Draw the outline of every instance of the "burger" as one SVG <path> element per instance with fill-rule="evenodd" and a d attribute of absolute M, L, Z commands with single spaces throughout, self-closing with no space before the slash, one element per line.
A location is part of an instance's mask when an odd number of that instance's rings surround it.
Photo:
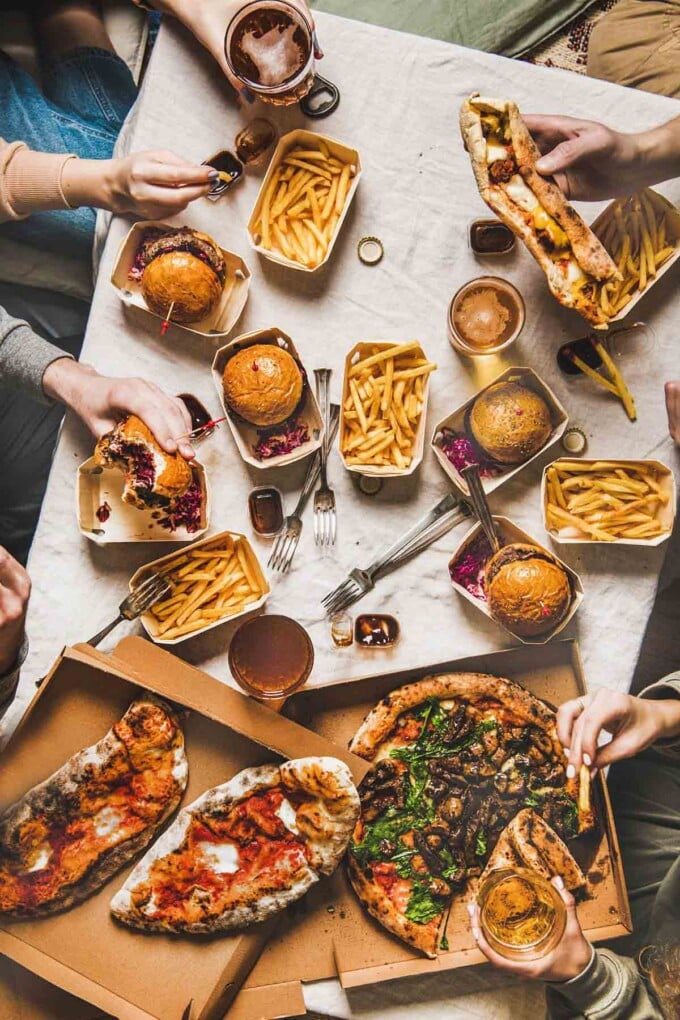
<path fill-rule="evenodd" d="M 560 564 L 548 551 L 529 544 L 513 543 L 503 547 L 491 558 L 486 567 L 484 586 L 489 610 L 495 619 L 517 635 L 523 637 L 539 636 L 551 630 L 564 619 L 569 610 L 573 594 L 569 576 Z"/>
<path fill-rule="evenodd" d="M 140 282 L 143 297 L 149 309 L 159 315 L 180 323 L 191 323 L 204 319 L 214 310 L 222 295 L 226 274 L 226 268 L 222 251 L 212 238 L 187 226 L 174 230 L 149 229 L 145 234 L 129 275 Z"/>
<path fill-rule="evenodd" d="M 161 448 L 145 423 L 133 414 L 119 422 L 115 428 L 101 437 L 97 444 L 94 455 L 96 464 L 105 467 L 116 467 L 125 473 L 125 482 L 122 497 L 123 501 L 139 508 L 166 507 L 187 494 L 194 480 L 194 475 L 187 461 L 179 453 L 167 453 Z"/>
<path fill-rule="evenodd" d="M 290 353 L 275 344 L 256 344 L 238 351 L 227 361 L 223 374 L 223 388 L 225 404 L 231 413 L 246 422 L 260 428 L 270 428 L 281 424 L 291 418 L 300 407 L 304 390 L 304 377 L 300 366 Z"/>
<path fill-rule="evenodd" d="M 550 411 L 544 399 L 532 389 L 517 382 L 508 381 L 494 384 L 477 397 L 469 413 L 468 426 L 474 440 L 490 459 L 504 465 L 516 465 L 527 461 L 543 447 L 551 435 L 552 425 Z"/>

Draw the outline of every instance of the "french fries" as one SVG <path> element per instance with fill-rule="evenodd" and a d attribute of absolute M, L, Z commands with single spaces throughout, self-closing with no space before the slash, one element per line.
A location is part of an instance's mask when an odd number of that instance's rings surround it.
<path fill-rule="evenodd" d="M 670 496 L 667 486 L 662 485 L 663 475 L 656 466 L 646 462 L 557 460 L 546 469 L 544 513 L 547 530 L 557 530 L 564 537 L 576 537 L 582 541 L 612 542 L 622 539 L 650 540 L 670 532 L 670 526 L 660 519 L 661 510 L 669 504 Z"/>
<path fill-rule="evenodd" d="M 188 636 L 217 622 L 240 613 L 260 600 L 266 590 L 258 580 L 259 571 L 253 562 L 252 555 L 240 535 L 225 534 L 207 543 L 190 548 L 159 565 L 158 572 L 172 583 L 172 591 L 169 597 L 153 606 L 149 611 L 150 632 L 156 640 L 167 641 Z"/>
<path fill-rule="evenodd" d="M 599 357 L 602 364 L 603 371 L 599 371 L 589 365 L 573 351 L 565 350 L 566 355 L 582 373 L 620 399 L 628 416 L 631 421 L 637 421 L 637 414 L 634 399 L 618 368 L 604 346 L 595 335 L 588 338 L 592 346 Z M 608 375 L 603 374 L 605 369 Z"/>
<path fill-rule="evenodd" d="M 430 374 L 437 366 L 427 360 L 419 344 L 414 341 L 405 344 L 383 345 L 365 345 L 366 354 L 350 366 L 346 374 L 340 433 L 340 451 L 347 466 L 370 466 L 383 468 L 385 473 L 406 471 L 412 462 Z"/>
<path fill-rule="evenodd" d="M 331 155 L 325 142 L 319 139 L 318 146 L 296 146 L 285 154 L 274 170 L 265 192 L 258 216 L 252 229 L 261 246 L 311 269 L 316 268 L 323 260 L 331 243 L 350 190 L 357 167 Z"/>
<path fill-rule="evenodd" d="M 613 202 L 605 211 L 593 227 L 621 273 L 621 280 L 597 283 L 596 296 L 607 319 L 611 319 L 624 309 L 637 294 L 643 292 L 654 279 L 659 269 L 675 252 L 680 241 L 680 213 L 670 201 L 651 189 L 645 189 L 636 195 Z"/>

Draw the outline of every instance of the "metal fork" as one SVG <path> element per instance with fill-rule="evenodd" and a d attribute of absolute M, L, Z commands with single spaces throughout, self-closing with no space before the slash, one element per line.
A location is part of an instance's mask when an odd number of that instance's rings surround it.
<path fill-rule="evenodd" d="M 120 604 L 118 616 L 110 623 L 85 643 L 95 647 L 120 623 L 124 620 L 132 620 L 137 618 L 158 602 L 170 595 L 172 591 L 172 585 L 168 579 L 158 574 L 153 574 L 131 592 Z"/>
<path fill-rule="evenodd" d="M 302 529 L 302 512 L 320 474 L 320 450 L 310 460 L 308 470 L 298 502 L 292 514 L 287 517 L 277 537 L 268 562 L 269 568 L 285 573 L 289 569 L 299 541 Z M 340 408 L 338 404 L 330 404 L 330 424 L 327 441 L 331 446 L 337 432 L 339 422 Z"/>
<path fill-rule="evenodd" d="M 329 488 L 327 478 L 327 460 L 330 447 L 328 440 L 330 425 L 329 415 L 330 411 L 328 390 L 331 373 L 331 369 L 316 369 L 314 372 L 316 380 L 319 400 L 324 421 L 324 439 L 320 453 L 320 476 L 321 484 L 314 497 L 314 529 L 315 541 L 317 545 L 335 545 L 337 520 L 334 491 Z"/>
<path fill-rule="evenodd" d="M 449 493 L 426 515 L 421 519 L 367 568 L 354 568 L 342 583 L 322 600 L 327 615 L 346 609 L 374 588 L 376 580 L 385 575 L 389 570 L 422 550 L 472 513 L 470 506 L 454 493 Z"/>

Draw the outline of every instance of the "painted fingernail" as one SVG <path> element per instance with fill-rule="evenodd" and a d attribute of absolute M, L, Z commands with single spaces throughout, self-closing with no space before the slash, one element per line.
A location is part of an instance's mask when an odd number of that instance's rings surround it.
<path fill-rule="evenodd" d="M 565 747 L 566 748 L 563 748 L 564 757 L 568 759 L 570 754 L 570 748 Z"/>
<path fill-rule="evenodd" d="M 472 933 L 474 938 L 477 942 L 480 940 L 481 934 L 480 930 L 476 927 L 472 927 Z"/>
<path fill-rule="evenodd" d="M 209 171 L 208 175 L 208 179 L 212 181 L 215 181 L 219 179 L 219 171 L 215 169 L 213 169 Z"/>
<path fill-rule="evenodd" d="M 594 779 L 599 771 L 597 767 L 593 767 L 590 771 L 590 775 L 591 779 Z"/>
<path fill-rule="evenodd" d="M 575 777 L 576 773 L 575 765 L 569 763 L 566 770 L 566 775 L 567 779 L 571 779 Z"/>
<path fill-rule="evenodd" d="M 554 884 L 558 889 L 563 890 L 565 886 L 564 887 L 564 882 L 561 876 L 557 875 L 554 879 Z"/>
<path fill-rule="evenodd" d="M 588 753 L 584 752 L 582 756 L 584 764 L 589 768 L 592 764 L 592 760 Z"/>
<path fill-rule="evenodd" d="M 250 104 L 255 104 L 256 98 L 252 92 L 245 86 L 243 86 L 240 91 L 240 94 L 243 99 Z"/>
<path fill-rule="evenodd" d="M 467 907 L 467 911 L 470 917 L 473 917 L 475 913 L 475 906 L 473 902 L 468 902 Z"/>

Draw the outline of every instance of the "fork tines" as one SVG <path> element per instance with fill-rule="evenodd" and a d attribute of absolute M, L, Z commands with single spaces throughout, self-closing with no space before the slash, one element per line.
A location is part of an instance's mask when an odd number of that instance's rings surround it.
<path fill-rule="evenodd" d="M 284 528 L 277 537 L 268 562 L 268 566 L 272 569 L 286 573 L 290 566 L 296 550 L 300 537 L 300 533 L 295 534 L 291 533 L 288 529 Z"/>
<path fill-rule="evenodd" d="M 348 577 L 334 590 L 324 597 L 322 603 L 328 615 L 345 609 L 360 597 L 361 592 L 358 585 L 352 578 Z"/>
<path fill-rule="evenodd" d="M 130 593 L 126 601 L 134 611 L 142 612 L 165 596 L 170 594 L 172 590 L 172 586 L 169 580 L 164 576 L 157 574 L 153 574 L 143 582 Z"/>

